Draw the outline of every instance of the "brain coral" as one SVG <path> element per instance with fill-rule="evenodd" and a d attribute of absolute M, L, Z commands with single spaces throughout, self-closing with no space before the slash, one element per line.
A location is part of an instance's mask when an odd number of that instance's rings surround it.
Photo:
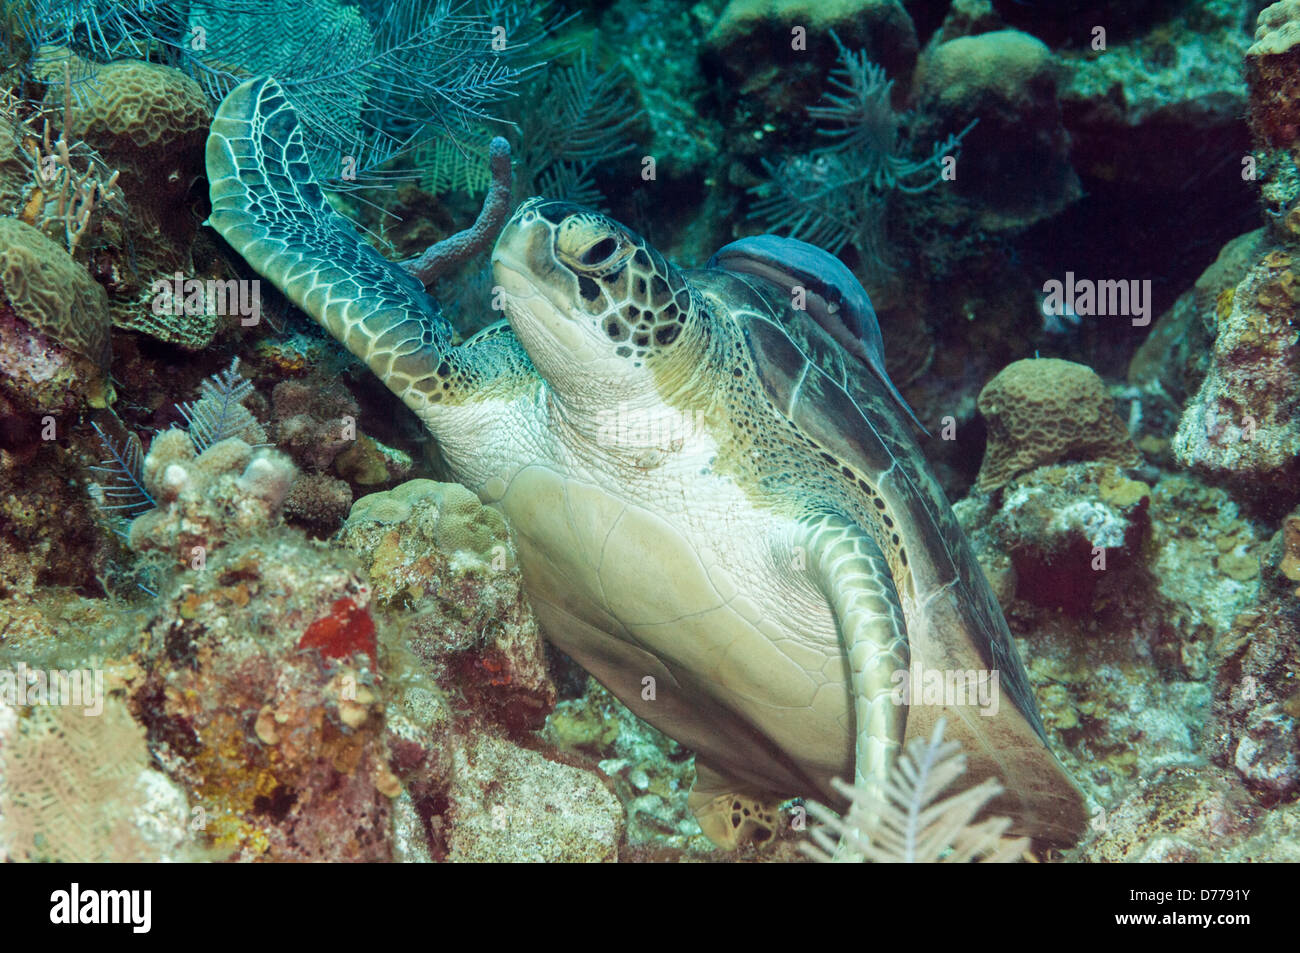
<path fill-rule="evenodd" d="M 203 145 L 211 115 L 210 107 L 198 83 L 176 70 L 163 66 L 135 60 L 124 60 L 97 67 L 94 79 L 95 92 L 74 106 L 72 122 L 77 132 L 115 160 L 130 159 L 132 166 L 156 169 L 176 161 L 176 156 L 158 151 Z"/>
<path fill-rule="evenodd" d="M 1056 359 L 1027 359 L 1008 365 L 982 389 L 977 405 L 988 426 L 988 442 L 976 485 L 979 490 L 987 492 L 1001 487 L 1017 475 L 1042 466 L 1071 460 L 1107 462 L 1123 466 L 1137 465 L 1142 459 L 1117 413 L 1101 379 L 1087 366 Z"/>
<path fill-rule="evenodd" d="M 103 407 L 112 399 L 108 382 L 109 342 L 108 300 L 104 290 L 66 251 L 35 228 L 13 218 L 0 218 L 0 365 L 8 382 L 7 396 L 28 407 L 55 410 L 67 407 L 69 395 L 80 398 L 88 405 Z"/>
<path fill-rule="evenodd" d="M 197 350 L 209 344 L 221 322 L 219 315 L 155 315 L 151 309 L 153 280 L 178 273 L 198 277 L 190 251 L 196 237 L 198 217 L 191 208 L 193 183 L 203 174 L 203 152 L 212 111 L 200 85 L 176 69 L 134 60 L 124 60 L 94 67 L 92 88 L 76 100 L 68 118 L 66 136 L 82 140 L 121 175 L 118 183 L 130 212 L 130 235 L 106 235 L 108 245 L 120 250 L 99 269 L 112 277 L 108 284 L 113 323 Z M 61 104 L 66 50 L 43 51 L 35 72 L 51 83 L 49 98 Z M 72 57 L 74 76 L 91 68 Z"/>

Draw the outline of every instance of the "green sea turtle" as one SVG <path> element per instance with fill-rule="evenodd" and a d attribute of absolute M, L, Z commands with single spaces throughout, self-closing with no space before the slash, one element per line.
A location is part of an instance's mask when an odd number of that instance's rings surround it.
<path fill-rule="evenodd" d="M 776 825 L 774 805 L 797 794 L 838 802 L 829 780 L 838 774 L 877 788 L 906 737 L 926 736 L 941 715 L 969 755 L 968 783 L 996 774 L 1008 790 L 992 807 L 1014 819 L 1014 831 L 1060 843 L 1076 838 L 1084 822 L 1081 798 L 1046 744 L 1024 668 L 974 555 L 925 462 L 884 370 L 851 356 L 820 323 L 794 307 L 784 277 L 815 267 L 815 257 L 764 278 L 761 259 L 778 245 L 691 273 L 678 270 L 634 233 L 600 213 L 535 198 L 519 205 L 493 251 L 495 294 L 509 317 L 456 347 L 435 302 L 407 272 L 382 257 L 331 209 L 310 171 L 294 111 L 275 82 L 255 79 L 235 89 L 217 111 L 207 149 L 213 226 L 251 264 L 365 362 L 428 425 L 456 478 L 505 515 L 515 538 L 528 597 L 547 635 L 638 714 L 696 752 L 697 780 L 689 801 L 704 831 L 719 844 L 766 840 Z M 941 695 L 898 704 L 909 666 L 931 674 L 979 673 L 1000 692 L 987 704 Z M 858 304 L 852 320 L 879 330 Z"/>

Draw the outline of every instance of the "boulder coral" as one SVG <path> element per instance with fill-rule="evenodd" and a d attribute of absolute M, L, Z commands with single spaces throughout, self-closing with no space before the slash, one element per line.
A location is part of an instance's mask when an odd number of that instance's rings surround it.
<path fill-rule="evenodd" d="M 1254 40 L 1246 54 L 1246 67 L 1250 93 L 1249 119 L 1252 131 L 1267 147 L 1293 150 L 1300 141 L 1300 0 L 1282 0 L 1265 8 L 1259 15 Z"/>
<path fill-rule="evenodd" d="M 1068 361 L 1035 358 L 1013 362 L 992 379 L 979 394 L 978 407 L 988 426 L 988 441 L 976 486 L 985 493 L 1000 488 L 1015 476 L 1041 466 L 1070 461 L 1096 461 L 1136 467 L 1142 459 L 1118 414 L 1102 380 L 1088 367 Z"/>
<path fill-rule="evenodd" d="M 730 0 L 704 41 L 715 53 L 724 74 L 742 95 L 756 95 L 770 115 L 800 109 L 795 104 L 815 101 L 822 78 L 836 54 L 829 37 L 832 29 L 846 47 L 864 50 L 869 59 L 883 67 L 888 75 L 906 81 L 915 63 L 919 43 L 911 18 L 898 0 Z M 804 45 L 796 43 L 796 29 L 804 30 Z"/>
<path fill-rule="evenodd" d="M 1300 243 L 1300 109 L 1296 106 L 1300 93 L 1300 1 L 1284 0 L 1268 7 L 1260 13 L 1254 43 L 1246 54 L 1246 76 L 1249 86 L 1248 123 L 1257 145 L 1252 160 L 1258 163 L 1254 178 L 1258 182 L 1272 236 L 1283 245 L 1293 247 Z"/>
<path fill-rule="evenodd" d="M 979 121 L 965 139 L 956 177 L 956 192 L 979 204 L 979 226 L 990 230 L 1023 227 L 1057 213 L 1081 196 L 1079 182 L 1069 161 L 1069 140 L 1063 128 L 1057 94 L 1058 62 L 1047 46 L 1033 36 L 1013 30 L 1003 30 L 946 41 L 927 51 L 918 65 L 915 101 L 919 116 L 915 134 L 924 142 L 964 128 L 974 120 Z"/>

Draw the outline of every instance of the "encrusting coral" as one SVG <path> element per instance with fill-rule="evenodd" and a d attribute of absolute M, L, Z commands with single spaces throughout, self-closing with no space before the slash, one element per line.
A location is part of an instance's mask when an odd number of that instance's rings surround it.
<path fill-rule="evenodd" d="M 375 600 L 382 606 L 402 609 L 401 622 L 412 650 L 436 680 L 478 701 L 481 710 L 513 732 L 538 728 L 555 704 L 555 687 L 548 675 L 538 627 L 523 595 L 522 581 L 503 517 L 459 484 L 442 484 L 427 480 L 412 480 L 386 492 L 367 495 L 356 501 L 341 535 L 343 543 L 358 555 L 366 567 Z M 458 619 L 463 625 L 448 631 L 446 619 Z"/>
<path fill-rule="evenodd" d="M 979 395 L 978 406 L 988 426 L 988 442 L 976 486 L 985 493 L 1003 486 L 1015 476 L 1041 466 L 1074 460 L 1107 462 L 1133 467 L 1142 461 L 1101 379 L 1087 366 L 1056 359 L 1026 359 L 1007 366 L 986 385 Z"/>

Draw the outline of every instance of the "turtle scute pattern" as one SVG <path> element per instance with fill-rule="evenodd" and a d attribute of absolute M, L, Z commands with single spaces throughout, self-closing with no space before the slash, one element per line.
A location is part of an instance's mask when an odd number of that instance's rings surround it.
<path fill-rule="evenodd" d="M 239 87 L 226 99 L 213 125 L 207 157 L 214 206 L 209 220 L 256 269 L 271 278 L 298 305 L 318 317 L 321 324 L 367 364 L 398 396 L 416 411 L 466 393 L 476 379 L 482 363 L 498 356 L 481 349 L 473 358 L 450 346 L 452 331 L 435 301 L 426 294 L 419 282 L 382 256 L 332 210 L 311 171 L 301 127 L 291 106 L 274 80 L 262 80 Z M 517 347 L 500 349 L 500 359 L 523 361 Z M 501 334 L 481 334 L 480 341 L 502 341 Z"/>
<path fill-rule="evenodd" d="M 879 474 L 864 472 L 808 432 L 782 408 L 775 405 L 761 385 L 762 375 L 746 342 L 744 325 L 753 321 L 772 321 L 798 345 L 806 343 L 799 326 L 784 325 L 782 310 L 789 302 L 777 292 L 760 289 L 732 276 L 712 279 L 724 283 L 703 297 L 701 313 L 705 323 L 718 328 L 718 315 L 730 315 L 720 381 L 726 381 L 721 401 L 730 424 L 728 440 L 717 460 L 716 468 L 734 472 L 743 483 L 756 486 L 764 496 L 784 507 L 795 506 L 795 517 L 811 522 L 830 512 L 850 518 L 870 532 L 885 555 L 900 591 L 910 591 L 911 584 L 906 547 L 876 484 Z M 836 349 L 826 351 L 826 366 L 814 362 L 832 381 L 845 381 L 854 370 L 843 363 Z M 691 276 L 694 284 L 707 284 L 709 280 L 698 273 Z"/>
<path fill-rule="evenodd" d="M 551 224 L 555 252 L 577 279 L 578 303 L 589 319 L 616 345 L 616 354 L 640 368 L 653 352 L 663 353 L 682 333 L 694 303 L 691 293 L 679 271 L 669 267 L 661 254 L 608 217 L 562 202 L 535 200 L 530 204 L 534 213 Z M 529 204 L 520 208 L 527 224 Z"/>
<path fill-rule="evenodd" d="M 690 273 L 690 280 L 712 310 L 731 317 L 725 364 L 731 370 L 716 375 L 728 381 L 724 402 L 730 420 L 729 437 L 715 468 L 731 467 L 744 484 L 757 486 L 776 507 L 796 508 L 794 515 L 810 526 L 827 513 L 844 516 L 866 530 L 880 548 L 904 605 L 921 596 L 907 546 L 921 545 L 929 590 L 956 582 L 970 626 L 988 640 L 979 644 L 986 668 L 1000 670 L 1003 690 L 1041 736 L 1042 730 L 1025 670 L 1016 653 L 1006 624 L 943 492 L 929 472 L 908 425 L 884 386 L 848 357 L 813 322 L 791 310 L 785 293 L 742 277 L 714 271 Z M 766 335 L 773 343 L 758 369 L 750 344 Z M 799 394 L 797 402 L 785 407 L 773 394 Z M 913 535 L 905 540 L 896 519 L 908 520 Z"/>

